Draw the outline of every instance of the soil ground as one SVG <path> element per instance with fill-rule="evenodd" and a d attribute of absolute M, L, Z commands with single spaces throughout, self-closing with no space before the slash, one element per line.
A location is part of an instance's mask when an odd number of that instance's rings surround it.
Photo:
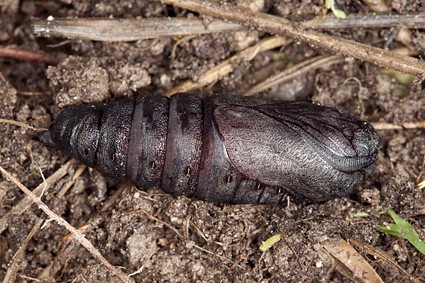
<path fill-rule="evenodd" d="M 59 193 L 80 165 L 77 161 L 69 167 L 68 174 L 57 182 L 43 197 L 43 202 L 75 227 L 82 229 L 85 236 L 112 264 L 128 274 L 141 270 L 131 278 L 138 282 L 348 282 L 348 278 L 341 273 L 337 263 L 327 263 L 321 256 L 322 245 L 326 239 L 356 240 L 384 253 L 401 267 L 370 253 L 359 251 L 385 282 L 425 282 L 424 256 L 405 240 L 384 234 L 377 227 L 392 220 L 379 212 L 392 209 L 411 223 L 419 233 L 425 229 L 425 191 L 417 186 L 425 177 L 425 129 L 379 131 L 381 151 L 376 169 L 356 194 L 319 204 L 297 205 L 288 200 L 287 206 L 235 205 L 214 204 L 182 197 L 174 198 L 156 189 L 141 191 L 132 186 L 107 179 L 92 169 L 86 169 L 66 193 Z M 13 119 L 37 127 L 47 127 L 64 105 L 93 101 L 109 101 L 144 93 L 160 94 L 187 79 L 196 79 L 199 74 L 239 51 L 242 34 L 234 32 L 195 36 L 184 40 L 165 38 L 123 43 L 110 43 L 52 38 L 35 38 L 29 26 L 31 17 L 104 17 L 125 18 L 136 17 L 197 16 L 190 12 L 150 0 L 104 1 L 100 3 L 81 1 L 11 1 L 0 15 L 0 45 L 45 52 L 61 59 L 57 66 L 39 62 L 0 58 L 0 118 Z M 355 60 L 346 61 L 309 74 L 289 84 L 281 85 L 268 93 L 298 93 L 298 97 L 334 107 L 344 112 L 371 122 L 403 123 L 425 120 L 425 85 L 416 83 L 402 84 L 376 66 Z M 119 282 L 79 244 L 68 240 L 69 231 L 50 220 L 29 240 L 18 263 L 16 282 Z M 31 190 L 42 182 L 40 169 L 47 178 L 71 158 L 58 151 L 31 140 L 34 131 L 0 122 L 0 165 L 10 172 Z M 260 53 L 251 61 L 235 66 L 234 71 L 214 85 L 197 92 L 202 97 L 214 93 L 227 93 L 238 95 L 261 76 L 325 52 L 300 44 L 291 44 L 283 49 Z M 36 223 L 48 217 L 33 204 L 10 219 L 0 235 L 0 279 L 10 269 L 15 255 Z M 300 1 L 270 0 L 264 2 L 263 11 L 298 21 L 310 19 L 324 11 L 322 1 Z M 336 30 L 328 33 L 379 47 L 392 49 L 406 45 L 398 39 L 399 28 Z M 0 217 L 6 215 L 25 196 L 18 188 L 0 176 Z M 389 4 L 393 13 L 425 13 L 425 6 L 421 0 L 408 1 L 394 0 Z M 408 48 L 425 58 L 425 30 L 412 30 Z M 340 7 L 348 13 L 371 13 L 362 1 L 338 1 Z M 279 231 L 284 239 L 263 254 L 259 249 L 260 243 Z M 257 40 L 270 35 L 250 31 L 249 36 Z M 358 218 L 353 215 L 365 211 L 370 217 Z"/>

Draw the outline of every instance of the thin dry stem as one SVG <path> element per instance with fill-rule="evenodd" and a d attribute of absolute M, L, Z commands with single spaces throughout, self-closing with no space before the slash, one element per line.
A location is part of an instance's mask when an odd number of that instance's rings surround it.
<path fill-rule="evenodd" d="M 425 127 L 425 121 L 418 121 L 416 122 L 408 122 L 400 124 L 390 124 L 392 123 L 379 122 L 371 123 L 376 130 L 392 130 L 411 129 L 424 129 Z"/>
<path fill-rule="evenodd" d="M 17 94 L 21 96 L 31 97 L 42 96 L 46 95 L 46 93 L 42 92 L 25 91 L 18 91 L 18 93 Z"/>
<path fill-rule="evenodd" d="M 330 65 L 342 62 L 344 60 L 343 56 L 335 55 L 333 56 L 318 56 L 304 61 L 290 68 L 286 69 L 281 72 L 269 77 L 263 81 L 252 87 L 250 87 L 248 91 L 243 94 L 243 96 L 251 96 L 264 91 L 276 85 L 287 82 L 296 78 L 308 72 L 315 70 L 315 69 L 328 67 Z"/>
<path fill-rule="evenodd" d="M 36 131 L 47 131 L 47 129 L 45 128 L 37 128 L 15 120 L 7 119 L 0 118 L 0 123 L 4 123 L 13 125 L 25 128 Z"/>
<path fill-rule="evenodd" d="M 360 15 L 352 14 L 354 15 L 349 15 L 344 19 L 339 19 L 335 17 L 325 17 L 322 19 L 314 20 L 303 23 L 305 25 L 313 29 L 342 29 L 365 28 L 371 29 L 382 28 L 404 27 L 414 29 L 425 28 L 425 14 L 410 14 L 402 15 L 392 14 L 388 15 L 382 14 L 368 14 Z"/>
<path fill-rule="evenodd" d="M 139 269 L 134 272 L 130 274 L 129 273 L 129 277 L 131 277 L 140 273 L 141 273 L 146 266 L 148 262 L 152 257 L 153 255 L 159 251 L 159 248 L 155 249 L 145 260 L 145 264 L 144 262 Z"/>
<path fill-rule="evenodd" d="M 82 164 L 81 164 L 74 173 L 71 180 L 64 186 L 58 194 L 58 197 L 63 198 L 69 189 L 70 189 L 77 179 L 84 171 L 87 167 L 86 165 Z"/>
<path fill-rule="evenodd" d="M 80 232 L 61 217 L 55 213 L 45 204 L 32 192 L 28 189 L 14 177 L 8 172 L 0 166 L 0 170 L 4 175 L 21 189 L 36 205 L 52 219 L 56 221 L 60 225 L 64 227 L 73 234 L 76 239 L 97 259 L 113 274 L 119 278 L 123 282 L 127 282 L 130 278 L 124 273 L 116 268 L 106 260 L 103 256 Z"/>
<path fill-rule="evenodd" d="M 73 39 L 81 39 L 113 42 L 120 41 L 131 41 L 163 37 L 168 36 L 181 36 L 231 31 L 246 30 L 246 27 L 239 24 L 217 20 L 207 24 L 200 18 L 180 18 L 156 18 L 134 19 L 111 19 L 77 18 L 69 19 L 61 18 L 57 18 L 45 20 L 39 19 L 32 19 L 32 26 L 33 32 L 36 36 L 47 37 L 61 37 Z M 363 15 L 349 15 L 344 19 L 340 19 L 330 16 L 302 23 L 313 29 L 336 29 L 359 28 L 387 28 L 402 27 L 418 29 L 419 28 L 425 28 L 425 14 L 390 15 L 374 14 L 365 14 Z"/>
<path fill-rule="evenodd" d="M 253 59 L 258 53 L 268 50 L 283 46 L 289 43 L 287 39 L 283 37 L 273 37 L 265 39 L 259 42 L 253 46 L 246 49 L 240 52 L 236 55 L 224 61 L 202 74 L 196 82 L 191 81 L 193 80 L 188 80 L 184 82 L 178 86 L 166 92 L 164 95 L 168 97 L 176 93 L 181 92 L 185 92 L 195 90 L 211 84 L 217 81 L 226 75 L 233 71 L 233 66 L 238 63 L 242 61 L 249 61 Z"/>
<path fill-rule="evenodd" d="M 243 25 L 249 27 L 274 34 L 287 36 L 295 40 L 306 43 L 315 48 L 320 48 L 335 54 L 340 54 L 347 57 L 351 57 L 372 63 L 381 67 L 395 70 L 416 76 L 420 80 L 425 79 L 425 62 L 420 60 L 356 42 L 349 40 L 329 35 L 323 34 L 305 26 L 305 25 L 287 20 L 283 18 L 259 12 L 254 12 L 244 7 L 237 6 L 227 3 L 213 1 L 193 0 L 163 0 L 164 3 L 174 5 L 178 7 L 194 11 L 203 14 L 232 21 Z"/>
<path fill-rule="evenodd" d="M 19 277 L 23 279 L 24 279 L 28 280 L 24 282 L 43 282 L 41 281 L 36 278 L 32 278 L 34 277 L 27 276 L 20 274 Z"/>
<path fill-rule="evenodd" d="M 187 240 L 178 230 L 166 222 L 163 221 L 152 215 L 148 212 L 144 210 L 138 210 L 134 212 L 141 212 L 147 216 L 148 218 L 164 225 L 173 231 L 177 236 L 183 240 Z M 201 247 L 195 244 L 192 246 L 204 252 L 215 256 L 223 260 L 225 260 L 237 266 L 242 269 L 244 268 L 241 265 L 237 264 L 227 257 L 221 256 L 208 250 Z"/>
<path fill-rule="evenodd" d="M 0 46 L 0 58 L 11 58 L 21 60 L 26 60 L 43 62 L 45 63 L 54 65 L 58 64 L 59 60 L 55 57 L 52 55 L 41 52 L 26 50 L 19 49 L 7 47 L 1 48 Z"/>
<path fill-rule="evenodd" d="M 44 20 L 36 19 L 32 21 L 33 32 L 38 36 L 51 37 L 60 37 L 73 38 L 102 41 L 131 41 L 169 36 L 182 36 L 196 34 L 202 34 L 229 31 L 233 31 L 245 29 L 243 26 L 218 20 L 214 20 L 206 26 L 204 22 L 198 18 L 159 18 L 137 19 L 96 19 L 88 18 L 66 19 L 58 19 Z"/>
<path fill-rule="evenodd" d="M 132 212 L 140 212 L 144 214 L 149 218 L 152 220 L 153 220 L 164 225 L 170 229 L 179 237 L 183 240 L 185 240 L 184 236 L 175 228 L 166 222 L 161 220 L 158 218 L 154 216 L 147 211 L 143 210 L 137 210 Z"/>
<path fill-rule="evenodd" d="M 214 253 L 210 251 L 195 244 L 193 244 L 193 248 L 194 247 L 208 254 L 212 254 L 210 255 L 215 256 L 230 263 L 234 266 L 236 266 L 243 270 L 244 270 L 243 266 L 240 265 L 228 258 L 220 255 L 216 253 Z"/>
<path fill-rule="evenodd" d="M 60 249 L 57 251 L 57 255 L 45 269 L 39 273 L 37 278 L 44 282 L 55 282 L 55 279 L 59 273 L 67 263 L 72 258 L 76 257 L 79 250 L 81 246 L 72 234 L 67 234 L 62 240 L 60 245 Z M 98 227 L 99 223 L 103 221 L 102 217 L 98 215 L 88 221 L 88 223 L 78 228 L 79 232 L 84 235 L 93 229 Z"/>
<path fill-rule="evenodd" d="M 9 267 L 6 273 L 3 283 L 11 283 L 16 282 L 16 277 L 20 262 L 22 261 L 25 254 L 26 246 L 27 248 L 28 244 L 32 238 L 39 230 L 44 220 L 42 219 L 38 219 L 38 220 L 30 232 L 27 236 L 24 242 L 20 247 L 14 256 L 12 264 Z"/>
<path fill-rule="evenodd" d="M 55 172 L 33 190 L 33 194 L 40 195 L 44 190 L 48 190 L 50 188 L 59 180 L 66 175 L 69 168 L 75 164 L 76 160 L 70 160 L 62 166 Z M 13 218 L 17 216 L 22 214 L 32 203 L 31 198 L 27 195 L 17 204 L 4 215 L 0 220 L 0 234 L 6 229 L 12 221 Z"/>

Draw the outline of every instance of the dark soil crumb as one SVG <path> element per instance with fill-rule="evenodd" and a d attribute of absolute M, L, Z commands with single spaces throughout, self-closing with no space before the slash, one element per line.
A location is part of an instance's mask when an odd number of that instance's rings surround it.
<path fill-rule="evenodd" d="M 49 207 L 82 232 L 110 263 L 132 276 L 133 282 L 349 282 L 347 278 L 321 258 L 322 241 L 329 239 L 357 240 L 383 252 L 412 277 L 407 277 L 388 261 L 359 251 L 385 282 L 423 282 L 425 256 L 406 241 L 380 232 L 378 226 L 392 222 L 390 218 L 379 213 L 391 208 L 415 226 L 419 232 L 425 228 L 425 191 L 417 185 L 425 178 L 425 129 L 379 131 L 381 150 L 376 170 L 356 194 L 319 204 L 297 205 L 289 200 L 286 206 L 233 205 L 213 204 L 181 197 L 174 198 L 153 187 L 145 192 L 127 184 L 107 179 L 92 169 L 86 169 L 67 192 L 63 191 L 78 169 L 80 164 L 71 166 L 66 175 L 45 192 L 42 199 Z M 63 106 L 91 102 L 106 102 L 147 93 L 158 95 L 189 79 L 196 81 L 202 73 L 238 52 L 269 35 L 253 30 L 178 38 L 163 38 L 132 42 L 117 43 L 33 37 L 29 25 L 30 17 L 110 17 L 119 18 L 142 17 L 198 16 L 194 13 L 164 4 L 160 1 L 138 0 L 90 2 L 78 0 L 44 1 L 12 1 L 9 6 L 1 9 L 0 24 L 0 45 L 48 53 L 60 59 L 59 65 L 49 66 L 44 63 L 0 58 L 0 118 L 11 119 L 37 127 L 48 127 Z M 291 82 L 277 86 L 260 95 L 277 99 L 308 99 L 371 122 L 401 123 L 425 121 L 425 84 L 401 84 L 394 76 L 368 63 L 348 59 L 342 63 L 310 73 Z M 0 278 L 4 278 L 11 267 L 15 255 L 38 220 L 45 219 L 43 226 L 29 242 L 17 266 L 16 282 L 120 282 L 82 246 L 74 241 L 63 227 L 52 221 L 34 205 L 24 207 L 25 211 L 10 218 L 6 224 L 1 221 L 24 197 L 21 191 L 1 175 L 0 180 Z M 42 182 L 41 170 L 47 179 L 71 158 L 32 140 L 35 131 L 0 122 L 0 164 L 32 190 Z M 198 91 L 199 96 L 221 93 L 239 95 L 256 83 L 295 63 L 325 52 L 295 43 L 284 48 L 261 53 L 251 61 L 235 64 L 233 72 L 215 84 Z M 255 0 L 239 0 L 234 3 L 298 21 L 308 20 L 321 16 L 324 10 L 323 1 Z M 405 47 L 406 42 L 397 38 L 399 28 L 326 31 L 335 35 L 384 48 Z M 421 0 L 409 1 L 389 1 L 393 13 L 424 13 L 425 7 Z M 411 30 L 411 41 L 406 47 L 424 59 L 424 29 Z M 335 1 L 347 13 L 371 13 L 362 1 Z M 282 233 L 282 240 L 263 254 L 259 249 L 260 243 L 276 233 Z M 354 217 L 359 212 L 369 213 L 367 218 Z"/>

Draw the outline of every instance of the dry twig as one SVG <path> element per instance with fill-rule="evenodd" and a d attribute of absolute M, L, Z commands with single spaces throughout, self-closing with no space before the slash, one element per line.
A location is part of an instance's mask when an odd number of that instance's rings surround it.
<path fill-rule="evenodd" d="M 304 61 L 290 68 L 284 70 L 268 78 L 252 87 L 250 87 L 248 91 L 243 94 L 243 96 L 251 96 L 266 90 L 274 86 L 294 79 L 306 73 L 319 68 L 323 68 L 333 64 L 340 63 L 345 59 L 341 56 L 337 55 L 331 56 L 318 56 Z"/>
<path fill-rule="evenodd" d="M 84 18 L 68 19 L 61 18 L 57 19 L 52 19 L 44 20 L 36 19 L 32 21 L 32 27 L 33 31 L 37 36 L 52 37 L 60 37 L 73 38 L 102 41 L 131 41 L 169 36 L 180 36 L 211 33 L 227 31 L 233 31 L 245 29 L 243 26 L 218 20 L 214 20 L 206 26 L 204 22 L 198 18 L 158 18 L 136 19 L 100 19 Z"/>
<path fill-rule="evenodd" d="M 28 207 L 33 203 L 31 199 L 28 195 L 25 197 L 2 217 L 0 220 L 0 234 L 6 229 L 12 221 L 12 217 L 13 218 L 25 212 Z M 59 168 L 58 170 L 51 175 L 42 183 L 33 190 L 33 195 L 40 195 L 42 191 L 51 187 L 59 180 L 66 175 L 69 168 L 75 164 L 76 160 L 70 160 Z"/>
<path fill-rule="evenodd" d="M 402 27 L 416 29 L 421 28 L 425 28 L 425 14 L 408 14 L 404 15 L 390 14 L 389 15 L 383 14 L 363 14 L 359 15 L 353 14 L 348 16 L 344 19 L 339 19 L 335 17 L 325 17 L 322 19 L 309 21 L 304 23 L 303 24 L 313 29 L 341 29 L 364 28 L 374 29 L 379 28 L 387 28 Z"/>
<path fill-rule="evenodd" d="M 43 62 L 49 64 L 56 65 L 59 61 L 55 56 L 41 52 L 34 51 L 28 50 L 23 50 L 14 48 L 6 47 L 1 48 L 0 46 L 0 58 L 11 58 L 21 60 L 26 60 Z"/>
<path fill-rule="evenodd" d="M 64 186 L 58 194 L 58 197 L 63 198 L 69 189 L 70 189 L 77 179 L 84 171 L 87 167 L 86 165 L 82 164 L 80 164 L 76 171 L 74 173 L 71 180 Z"/>
<path fill-rule="evenodd" d="M 36 36 L 49 37 L 63 37 L 73 39 L 80 39 L 115 42 L 120 41 L 131 41 L 163 37 L 168 36 L 182 36 L 200 34 L 246 30 L 245 27 L 239 24 L 218 20 L 214 20 L 206 25 L 202 19 L 198 18 L 177 18 L 155 18 L 133 19 L 107 19 L 85 18 L 57 18 L 44 20 L 40 19 L 36 19 L 32 20 L 32 26 L 33 32 Z M 416 28 L 425 28 L 425 14 L 393 15 L 373 14 L 355 15 L 348 15 L 346 19 L 340 19 L 330 16 L 305 22 L 303 24 L 313 29 L 338 29 L 361 28 L 392 28 L 397 27 Z"/>
<path fill-rule="evenodd" d="M 424 129 L 425 127 L 425 121 L 418 121 L 416 122 L 407 122 L 400 124 L 394 124 L 382 122 L 379 122 L 371 123 L 376 130 L 392 130 L 411 129 Z"/>
<path fill-rule="evenodd" d="M 244 7 L 240 7 L 227 3 L 213 1 L 193 0 L 161 0 L 167 4 L 171 4 L 181 8 L 188 9 L 203 14 L 239 23 L 245 26 L 278 35 L 285 35 L 295 40 L 304 42 L 315 48 L 320 48 L 336 54 L 340 54 L 347 57 L 351 57 L 372 63 L 382 67 L 395 70 L 416 76 L 420 80 L 425 80 L 425 62 L 421 60 L 398 54 L 375 47 L 370 46 L 345 39 L 320 33 L 309 28 L 302 24 L 293 22 L 280 17 L 258 12 L 254 12 L 249 9 Z"/>
<path fill-rule="evenodd" d="M 58 224 L 66 228 L 70 232 L 71 232 L 78 241 L 97 259 L 113 274 L 119 278 L 123 282 L 128 282 L 129 278 L 125 273 L 116 268 L 106 260 L 103 256 L 80 232 L 61 217 L 52 211 L 47 205 L 42 202 L 40 198 L 33 193 L 8 172 L 0 166 L 0 170 L 4 175 L 21 189 L 31 200 L 33 202 L 51 218 L 55 220 Z"/>
<path fill-rule="evenodd" d="M 0 123 L 10 124 L 13 125 L 25 128 L 36 131 L 45 131 L 48 129 L 44 128 L 37 128 L 26 124 L 15 120 L 7 119 L 0 118 Z"/>
<path fill-rule="evenodd" d="M 16 276 L 19 266 L 19 264 L 22 260 L 25 253 L 25 250 L 28 245 L 29 242 L 32 238 L 39 230 L 44 220 L 42 219 L 38 219 L 38 220 L 30 232 L 27 236 L 24 242 L 16 253 L 13 258 L 13 262 L 10 265 L 4 278 L 3 283 L 12 283 L 16 281 Z"/>
<path fill-rule="evenodd" d="M 170 96 L 176 93 L 181 92 L 185 92 L 190 91 L 201 88 L 205 86 L 213 83 L 219 80 L 219 79 L 233 71 L 233 65 L 242 61 L 249 61 L 253 59 L 258 53 L 285 45 L 289 42 L 286 38 L 282 37 L 272 37 L 263 40 L 251 47 L 247 48 L 236 55 L 224 61 L 202 74 L 196 82 L 191 81 L 193 80 L 188 80 L 184 82 L 178 86 L 168 91 L 163 95 Z"/>
<path fill-rule="evenodd" d="M 76 256 L 81 247 L 77 241 L 72 234 L 68 234 L 61 240 L 60 248 L 57 252 L 56 256 L 51 262 L 43 271 L 39 273 L 37 278 L 43 282 L 54 282 L 56 277 L 70 259 Z M 78 230 L 81 234 L 86 235 L 90 231 L 97 227 L 98 227 L 99 223 L 103 221 L 101 216 L 96 216 L 91 219 L 85 224 L 78 228 Z"/>
<path fill-rule="evenodd" d="M 144 210 L 138 210 L 131 212 L 140 212 L 142 213 L 152 220 L 162 224 L 169 228 L 170 229 L 182 240 L 187 241 L 188 239 L 183 236 L 178 230 L 166 222 L 161 220 L 158 218 L 152 215 L 148 212 Z M 219 255 L 201 247 L 193 243 L 193 247 L 194 247 L 206 253 L 210 254 L 235 265 L 242 269 L 244 268 L 230 259 L 224 256 Z"/>

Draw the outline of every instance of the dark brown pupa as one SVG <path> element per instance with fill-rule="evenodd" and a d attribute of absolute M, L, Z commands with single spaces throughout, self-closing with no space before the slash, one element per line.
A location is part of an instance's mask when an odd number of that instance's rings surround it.
<path fill-rule="evenodd" d="M 347 116 L 334 109 L 305 102 L 282 102 L 230 96 L 217 96 L 201 99 L 193 95 L 181 93 L 170 98 L 148 95 L 132 100 L 119 101 L 111 104 L 97 104 L 74 106 L 63 110 L 48 130 L 36 138 L 48 145 L 57 147 L 108 176 L 122 180 L 128 180 L 140 188 L 159 187 L 173 195 L 184 195 L 208 201 L 230 203 L 276 204 L 284 202 L 288 193 L 296 201 L 318 202 L 352 193 L 372 170 L 378 156 L 378 136 L 370 124 Z"/>

